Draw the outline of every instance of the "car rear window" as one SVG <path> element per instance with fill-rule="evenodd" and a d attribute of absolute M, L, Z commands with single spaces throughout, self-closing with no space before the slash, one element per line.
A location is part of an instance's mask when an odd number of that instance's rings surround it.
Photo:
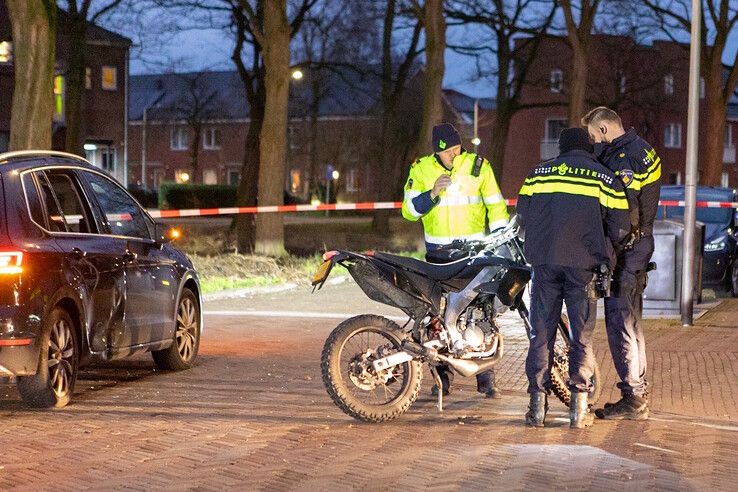
<path fill-rule="evenodd" d="M 89 233 L 93 232 L 87 211 L 79 187 L 65 171 L 38 171 L 23 176 L 24 186 L 32 219 L 41 226 L 53 232 Z"/>

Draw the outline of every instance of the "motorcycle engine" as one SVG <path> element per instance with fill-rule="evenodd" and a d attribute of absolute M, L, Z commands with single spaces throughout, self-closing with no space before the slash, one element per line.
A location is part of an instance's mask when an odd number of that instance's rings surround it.
<path fill-rule="evenodd" d="M 460 316 L 455 326 L 449 327 L 449 335 L 451 339 L 451 348 L 454 353 L 459 356 L 472 352 L 479 353 L 487 352 L 491 347 L 496 339 L 496 335 L 498 330 L 496 325 L 485 310 L 479 307 L 469 307 L 464 314 Z"/>

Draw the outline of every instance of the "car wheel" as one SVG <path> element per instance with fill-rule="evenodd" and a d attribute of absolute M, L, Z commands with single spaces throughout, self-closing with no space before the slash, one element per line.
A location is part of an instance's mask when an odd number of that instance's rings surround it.
<path fill-rule="evenodd" d="M 730 292 L 733 297 L 738 297 L 738 258 L 732 262 L 733 264 L 731 269 L 730 284 Z"/>
<path fill-rule="evenodd" d="M 159 368 L 169 370 L 183 370 L 193 367 L 198 353 L 201 329 L 200 324 L 200 309 L 197 298 L 190 289 L 185 288 L 179 302 L 176 317 L 176 326 L 172 345 L 165 349 L 152 352 L 153 359 Z"/>
<path fill-rule="evenodd" d="M 68 313 L 60 308 L 54 308 L 49 315 L 42 334 L 38 368 L 36 375 L 19 377 L 17 384 L 20 395 L 26 404 L 36 408 L 63 407 L 70 402 L 77 377 L 79 360 L 77 333 L 74 323 Z"/>

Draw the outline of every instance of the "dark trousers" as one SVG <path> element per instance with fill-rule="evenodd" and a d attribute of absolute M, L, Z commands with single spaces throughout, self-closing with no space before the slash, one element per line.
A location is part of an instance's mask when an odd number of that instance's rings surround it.
<path fill-rule="evenodd" d="M 647 367 L 645 341 L 642 324 L 642 294 L 646 284 L 646 269 L 654 250 L 654 241 L 652 236 L 644 236 L 636 245 L 633 250 L 625 253 L 624 257 L 618 259 L 618 265 L 614 273 L 612 296 L 605 299 L 605 316 L 608 341 L 615 368 L 620 380 L 617 385 L 623 395 L 645 396 L 647 389 L 646 371 Z"/>
<path fill-rule="evenodd" d="M 426 243 L 427 252 L 426 257 L 427 262 L 440 264 L 450 262 L 456 259 L 451 257 L 443 249 L 439 250 L 438 246 L 434 247 Z M 476 375 L 477 383 L 477 392 L 485 393 L 495 386 L 495 372 L 491 369 Z M 448 373 L 452 370 L 446 365 L 438 365 L 437 369 L 445 387 L 451 386 Z"/>
<path fill-rule="evenodd" d="M 591 389 L 591 381 L 594 371 L 594 356 L 591 341 L 596 319 L 596 298 L 590 293 L 590 285 L 593 279 L 593 272 L 583 269 L 553 265 L 541 265 L 533 267 L 530 314 L 531 334 L 529 351 L 526 360 L 526 373 L 529 382 L 528 393 L 550 392 L 551 386 L 550 372 L 553 363 L 554 347 L 563 303 L 566 303 L 571 335 L 571 341 L 569 351 L 569 386 L 572 391 L 588 393 Z"/>

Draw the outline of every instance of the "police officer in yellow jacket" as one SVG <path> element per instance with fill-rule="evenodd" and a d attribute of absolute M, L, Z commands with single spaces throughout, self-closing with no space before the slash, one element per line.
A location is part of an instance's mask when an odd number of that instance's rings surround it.
<path fill-rule="evenodd" d="M 424 229 L 427 261 L 437 263 L 449 262 L 447 249 L 454 240 L 470 240 L 483 238 L 488 230 L 493 230 L 506 225 L 509 219 L 506 205 L 489 162 L 480 156 L 466 151 L 461 147 L 461 139 L 457 130 L 449 122 L 434 126 L 432 133 L 433 154 L 420 158 L 412 164 L 405 187 L 402 213 L 405 218 L 412 221 L 422 220 Z M 477 375 L 477 390 L 491 398 L 499 396 L 494 384 L 494 373 L 490 371 Z M 444 395 L 449 393 L 451 372 L 443 366 L 439 366 Z"/>

